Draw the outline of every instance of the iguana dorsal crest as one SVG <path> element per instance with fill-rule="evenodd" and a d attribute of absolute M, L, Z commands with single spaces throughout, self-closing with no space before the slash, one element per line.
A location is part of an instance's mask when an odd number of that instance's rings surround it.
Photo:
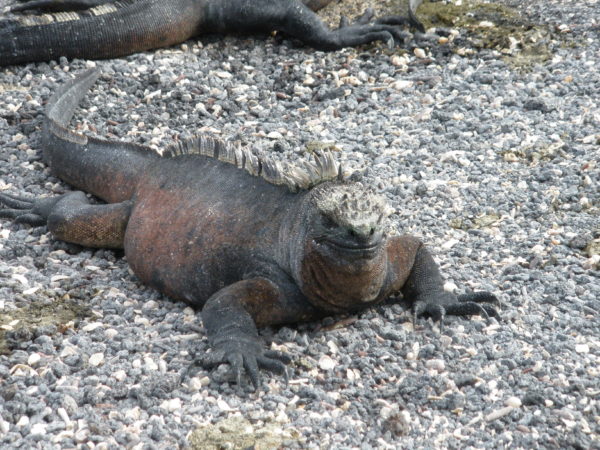
<path fill-rule="evenodd" d="M 314 159 L 295 164 L 283 163 L 267 156 L 254 154 L 251 150 L 243 148 L 237 143 L 229 143 L 217 138 L 206 135 L 198 135 L 191 138 L 178 141 L 166 148 L 162 153 L 163 157 L 175 157 L 194 154 L 208 156 L 233 165 L 246 171 L 251 175 L 261 177 L 271 184 L 287 186 L 293 192 L 304 189 L 309 189 L 326 181 L 342 180 L 342 168 L 329 151 L 314 154 Z"/>
<path fill-rule="evenodd" d="M 95 17 L 118 12 L 121 9 L 133 4 L 136 0 L 123 0 L 99 5 L 78 11 L 69 11 L 49 13 L 39 14 L 17 14 L 12 19 L 16 21 L 20 26 L 27 27 L 46 25 L 54 23 L 67 22 L 81 20 L 92 17 Z"/>

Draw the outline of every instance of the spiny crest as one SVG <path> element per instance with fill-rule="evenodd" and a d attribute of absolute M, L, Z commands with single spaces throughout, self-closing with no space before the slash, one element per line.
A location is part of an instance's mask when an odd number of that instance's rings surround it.
<path fill-rule="evenodd" d="M 121 1 L 111 2 L 75 12 L 76 11 L 69 11 L 52 13 L 38 14 L 18 14 L 13 19 L 18 22 L 20 26 L 27 27 L 32 26 L 47 25 L 53 23 L 75 21 L 84 19 L 91 16 L 100 16 L 115 13 L 122 9 L 132 4 L 137 0 L 123 0 Z M 10 12 L 19 13 L 21 9 L 18 5 L 9 9 Z"/>
<path fill-rule="evenodd" d="M 191 138 L 178 141 L 167 148 L 162 153 L 162 157 L 173 157 L 196 154 L 211 157 L 230 164 L 247 171 L 251 175 L 261 177 L 271 184 L 287 186 L 293 192 L 304 189 L 309 189 L 325 181 L 342 180 L 342 168 L 330 152 L 315 153 L 313 161 L 307 160 L 295 165 L 280 162 L 263 155 L 256 155 L 248 149 L 241 148 L 239 143 L 234 144 L 228 143 L 220 139 L 204 135 L 199 135 Z"/>
<path fill-rule="evenodd" d="M 359 183 L 351 184 L 336 184 L 324 185 L 320 187 L 318 193 L 315 198 L 317 208 L 325 215 L 331 219 L 340 226 L 353 228 L 358 230 L 362 229 L 382 226 L 384 220 L 391 214 L 391 209 L 384 198 L 371 189 L 365 188 Z"/>

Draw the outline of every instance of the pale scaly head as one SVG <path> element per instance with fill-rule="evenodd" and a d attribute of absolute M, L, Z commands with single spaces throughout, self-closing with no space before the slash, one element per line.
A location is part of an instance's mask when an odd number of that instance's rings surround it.
<path fill-rule="evenodd" d="M 387 272 L 387 254 L 385 230 L 389 208 L 384 199 L 357 183 L 344 183 L 328 182 L 313 188 L 312 194 L 312 209 L 309 230 L 304 243 L 304 248 L 298 279 L 301 290 L 312 303 L 321 308 L 332 311 L 341 311 L 361 308 L 382 299 Z"/>
<path fill-rule="evenodd" d="M 323 219 L 324 230 L 325 234 L 324 239 L 342 247 L 354 248 L 358 249 L 362 247 L 369 248 L 379 243 L 383 236 L 384 227 L 390 212 L 390 208 L 383 197 L 375 193 L 372 189 L 366 188 L 358 183 L 343 184 L 339 183 L 329 183 L 319 187 L 315 200 L 315 205 Z"/>

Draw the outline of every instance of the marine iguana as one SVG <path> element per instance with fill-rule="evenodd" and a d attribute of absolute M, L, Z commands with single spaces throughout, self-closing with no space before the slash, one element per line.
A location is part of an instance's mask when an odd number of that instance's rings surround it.
<path fill-rule="evenodd" d="M 203 135 L 176 142 L 160 154 L 144 146 L 87 137 L 66 128 L 80 100 L 100 74 L 94 69 L 62 85 L 48 102 L 41 143 L 44 158 L 52 173 L 71 185 L 104 200 L 108 204 L 90 204 L 84 192 L 76 191 L 53 197 L 30 199 L 0 193 L 1 216 L 18 222 L 47 226 L 55 238 L 85 246 L 124 249 L 129 265 L 140 280 L 172 298 L 182 300 L 199 309 L 212 349 L 203 363 L 229 362 L 239 382 L 244 367 L 256 388 L 260 383 L 259 367 L 284 374 L 287 355 L 263 349 L 256 327 L 307 321 L 335 313 L 360 311 L 399 293 L 412 302 L 413 320 L 426 313 L 441 321 L 446 314 L 496 316 L 495 295 L 484 291 L 457 296 L 444 290 L 438 267 L 424 245 L 415 237 L 388 234 L 388 208 L 383 198 L 358 183 L 343 179 L 341 167 L 328 152 L 298 166 L 285 166 L 268 158 L 255 156 L 250 150 Z"/>
<path fill-rule="evenodd" d="M 368 10 L 353 25 L 343 18 L 338 29 L 330 30 L 314 12 L 333 0 L 35 0 L 19 0 L 24 3 L 9 9 L 14 15 L 0 20 L 0 66 L 55 59 L 59 57 L 97 59 L 118 57 L 146 50 L 177 44 L 200 34 L 212 33 L 280 31 L 317 49 L 333 50 L 382 40 L 392 46 L 395 41 L 403 42 L 405 35 L 400 26 L 408 24 L 424 31 L 414 12 L 422 0 L 410 0 L 407 17 L 389 16 L 373 20 L 373 10 Z M 25 11 L 40 11 L 44 14 L 21 14 Z"/>

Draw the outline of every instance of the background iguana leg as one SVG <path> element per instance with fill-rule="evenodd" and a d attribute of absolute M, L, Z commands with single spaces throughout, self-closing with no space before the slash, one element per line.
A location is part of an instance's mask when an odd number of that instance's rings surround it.
<path fill-rule="evenodd" d="M 114 3 L 114 0 L 18 0 L 22 4 L 9 7 L 11 12 L 33 11 L 33 10 L 45 12 L 61 12 L 82 10 L 102 5 L 108 3 Z"/>
<path fill-rule="evenodd" d="M 0 193 L 0 203 L 8 207 L 8 209 L 0 209 L 0 217 L 14 218 L 16 222 L 25 223 L 35 226 L 47 225 L 49 230 L 58 239 L 88 247 L 117 248 L 123 248 L 123 242 L 125 231 L 129 218 L 132 203 L 128 200 L 122 203 L 91 205 L 85 194 L 79 190 L 55 197 L 38 199 L 29 199 Z"/>
<path fill-rule="evenodd" d="M 221 24 L 212 31 L 259 32 L 280 31 L 290 36 L 298 39 L 315 48 L 323 50 L 335 50 L 340 48 L 364 44 L 380 40 L 392 45 L 396 41 L 403 42 L 406 34 L 395 24 L 363 23 L 363 21 L 332 30 L 307 6 L 299 0 L 223 0 L 217 4 L 210 1 L 207 7 L 206 24 Z M 319 7 L 313 4 L 307 3 L 312 7 Z"/>
<path fill-rule="evenodd" d="M 298 314 L 301 309 L 300 317 L 312 318 L 313 307 L 306 303 L 306 310 L 302 307 L 303 303 L 297 303 L 293 295 L 285 295 L 284 290 L 266 278 L 258 277 L 237 282 L 222 289 L 209 298 L 202 311 L 202 319 L 213 351 L 204 359 L 203 364 L 209 366 L 224 362 L 230 364 L 238 384 L 240 384 L 242 368 L 246 370 L 255 388 L 258 389 L 261 383 L 260 368 L 287 375 L 285 364 L 291 360 L 287 355 L 279 352 L 265 350 L 257 331 L 257 326 L 279 324 L 298 320 Z"/>

